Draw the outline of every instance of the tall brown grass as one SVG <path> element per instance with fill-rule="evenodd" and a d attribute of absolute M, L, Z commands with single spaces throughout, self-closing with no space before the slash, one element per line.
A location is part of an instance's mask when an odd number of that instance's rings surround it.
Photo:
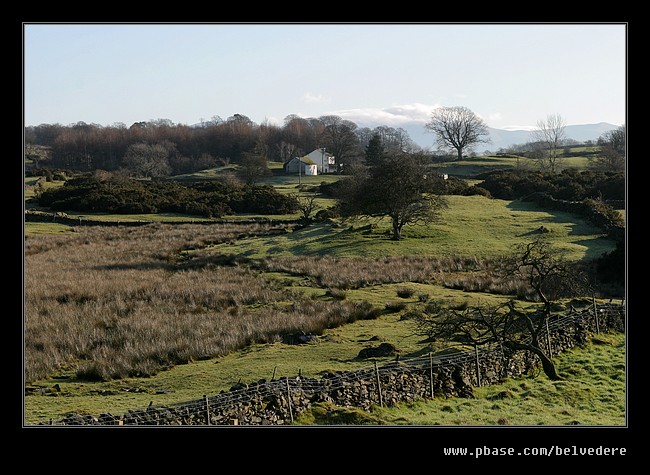
<path fill-rule="evenodd" d="M 464 256 L 445 257 L 397 256 L 377 259 L 300 256 L 267 258 L 261 266 L 266 270 L 307 276 L 317 285 L 335 289 L 355 289 L 374 285 L 405 282 L 413 282 L 438 285 L 462 290 L 524 296 L 526 292 L 526 284 L 520 277 L 505 274 L 500 268 L 502 262 L 498 259 L 482 259 Z"/>
<path fill-rule="evenodd" d="M 79 227 L 71 234 L 27 236 L 25 242 L 25 291 L 24 316 L 25 380 L 31 382 L 64 371 L 73 371 L 80 378 L 99 380 L 151 375 L 178 364 L 223 355 L 252 343 L 280 341 L 284 335 L 299 332 L 319 334 L 322 330 L 365 318 L 375 318 L 383 309 L 345 299 L 345 290 L 376 284 L 399 282 L 419 282 L 504 292 L 515 290 L 517 282 L 495 281 L 490 272 L 493 262 L 464 257 L 443 259 L 415 257 L 390 257 L 378 259 L 291 256 L 254 262 L 238 255 L 224 256 L 210 250 L 209 245 L 283 231 L 266 224 L 154 224 L 138 227 Z M 318 300 L 284 288 L 279 282 L 266 279 L 263 271 L 283 271 L 307 277 L 317 286 L 327 290 L 334 299 Z"/>
<path fill-rule="evenodd" d="M 314 332 L 373 314 L 371 309 L 361 304 L 318 302 L 273 286 L 257 273 L 243 266 L 187 265 L 182 250 L 235 239 L 243 234 L 252 235 L 273 232 L 272 227 L 257 225 L 169 225 L 159 224 L 132 228 L 87 227 L 67 235 L 27 237 L 25 244 L 25 294 L 24 317 L 25 381 L 30 382 L 63 370 L 75 370 L 78 377 L 89 379 L 106 379 L 151 375 L 171 366 L 198 359 L 219 356 L 251 343 L 279 340 L 284 333 L 295 331 Z"/>

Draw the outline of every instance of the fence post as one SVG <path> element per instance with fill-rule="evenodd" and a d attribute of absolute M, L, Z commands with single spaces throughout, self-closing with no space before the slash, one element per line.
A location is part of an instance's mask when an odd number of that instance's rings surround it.
<path fill-rule="evenodd" d="M 287 394 L 288 405 L 289 407 L 290 419 L 292 423 L 294 422 L 293 415 L 291 400 L 291 395 L 289 383 L 289 379 L 288 377 L 286 378 Z"/>
<path fill-rule="evenodd" d="M 477 386 L 481 386 L 480 368 L 480 364 L 478 346 L 479 345 L 475 345 L 476 366 Z"/>
<path fill-rule="evenodd" d="M 376 375 L 377 386 L 378 390 L 380 407 L 383 407 L 383 403 L 381 387 L 379 373 L 376 361 L 374 363 Z"/>
<path fill-rule="evenodd" d="M 206 406 L 206 413 L 207 419 L 206 417 L 207 423 L 207 425 L 211 425 L 210 418 L 210 414 L 208 396 L 204 394 L 204 398 Z"/>
<path fill-rule="evenodd" d="M 433 353 L 429 352 L 430 368 L 430 389 L 431 399 L 434 399 L 434 393 L 433 374 L 433 365 L 432 354 Z"/>
<path fill-rule="evenodd" d="M 549 318 L 547 316 L 546 319 L 546 323 L 547 343 L 549 355 L 549 359 L 552 359 L 552 350 L 550 334 L 549 328 L 549 324 L 548 322 Z"/>
<path fill-rule="evenodd" d="M 593 297 L 593 304 L 595 319 L 596 327 L 596 331 L 598 335 L 600 333 L 599 328 L 599 324 L 598 311 L 595 297 Z"/>
<path fill-rule="evenodd" d="M 501 350 L 501 370 L 499 374 L 500 377 L 502 378 L 508 374 L 508 369 L 506 365 L 506 354 L 504 350 L 503 352 L 503 343 L 500 339 L 499 342 L 499 347 Z"/>

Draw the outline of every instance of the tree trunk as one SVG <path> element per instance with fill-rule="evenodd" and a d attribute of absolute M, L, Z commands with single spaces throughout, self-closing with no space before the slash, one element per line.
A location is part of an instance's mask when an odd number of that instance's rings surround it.
<path fill-rule="evenodd" d="M 462 148 L 457 148 L 457 159 L 458 161 L 462 161 L 463 157 L 462 152 Z"/>
<path fill-rule="evenodd" d="M 515 350 L 527 350 L 537 355 L 541 362 L 543 370 L 547 377 L 553 381 L 557 381 L 562 379 L 557 372 L 554 364 L 550 358 L 545 354 L 543 350 L 536 346 L 530 344 L 526 344 L 511 342 L 505 344 L 508 347 Z"/>
<path fill-rule="evenodd" d="M 542 367 L 544 372 L 548 378 L 554 381 L 557 381 L 562 379 L 557 372 L 554 364 L 550 358 L 540 349 L 531 345 L 528 349 L 538 356 L 542 364 Z"/>
<path fill-rule="evenodd" d="M 393 233 L 392 240 L 399 241 L 401 238 L 401 226 L 400 226 L 398 217 L 393 217 L 392 219 L 392 223 Z"/>

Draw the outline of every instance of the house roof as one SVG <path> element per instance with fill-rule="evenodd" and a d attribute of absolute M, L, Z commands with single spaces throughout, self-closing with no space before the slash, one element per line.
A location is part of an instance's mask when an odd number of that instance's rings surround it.
<path fill-rule="evenodd" d="M 316 149 L 309 154 L 310 155 L 314 154 L 316 153 L 320 155 L 322 153 L 321 150 L 322 149 Z M 326 150 L 323 154 L 324 156 L 333 157 L 335 156 Z"/>
<path fill-rule="evenodd" d="M 295 157 L 294 160 L 297 159 L 301 161 L 306 164 L 311 165 L 315 165 L 316 163 L 312 160 L 309 158 L 305 156 L 306 157 Z"/>

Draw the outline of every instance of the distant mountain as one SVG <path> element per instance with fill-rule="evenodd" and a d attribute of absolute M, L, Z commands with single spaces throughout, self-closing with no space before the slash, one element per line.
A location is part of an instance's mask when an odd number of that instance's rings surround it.
<path fill-rule="evenodd" d="M 487 150 L 495 152 L 501 149 L 505 149 L 513 145 L 522 144 L 532 141 L 532 131 L 528 130 L 510 130 L 489 128 L 491 143 L 477 145 L 477 152 L 481 153 Z M 566 137 L 581 142 L 589 140 L 596 140 L 604 133 L 618 128 L 618 126 L 608 123 L 603 122 L 594 124 L 571 125 L 565 126 L 565 133 Z M 435 139 L 432 133 L 426 130 L 423 123 L 414 121 L 396 126 L 402 128 L 407 131 L 411 139 L 417 144 L 424 148 L 435 149 Z"/>

